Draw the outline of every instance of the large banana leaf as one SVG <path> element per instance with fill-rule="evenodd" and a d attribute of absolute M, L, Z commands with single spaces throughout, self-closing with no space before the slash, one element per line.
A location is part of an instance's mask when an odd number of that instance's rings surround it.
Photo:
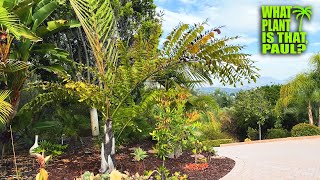
<path fill-rule="evenodd" d="M 53 20 L 55 21 L 51 21 L 47 22 L 47 26 L 41 26 L 37 29 L 36 34 L 41 37 L 48 36 L 63 30 L 71 28 L 80 27 L 81 25 L 78 21 L 72 20 Z"/>
<path fill-rule="evenodd" d="M 18 16 L 22 23 L 24 23 L 26 25 L 30 25 L 32 22 L 32 9 L 36 2 L 37 1 L 31 0 L 25 0 L 20 2 L 16 4 L 15 3 L 13 7 L 9 8 L 11 7 L 6 8 L 10 10 L 12 8 L 12 10 L 11 11 Z"/>
<path fill-rule="evenodd" d="M 8 118 L 11 114 L 13 111 L 11 104 L 5 101 L 8 97 L 10 95 L 10 91 L 0 91 L 0 121 L 1 123 L 6 124 Z"/>
<path fill-rule="evenodd" d="M 8 12 L 5 8 L 1 7 L 0 8 L 0 24 L 9 30 L 9 32 L 19 39 L 22 37 L 29 39 L 33 41 L 38 41 L 42 39 L 38 37 L 25 26 L 23 24 L 19 23 L 19 19 L 13 14 Z"/>
<path fill-rule="evenodd" d="M 34 13 L 32 17 L 34 21 L 33 30 L 37 30 L 36 29 L 44 20 L 48 18 L 51 13 L 58 7 L 58 3 L 55 1 L 50 1 L 42 0 L 35 9 Z"/>

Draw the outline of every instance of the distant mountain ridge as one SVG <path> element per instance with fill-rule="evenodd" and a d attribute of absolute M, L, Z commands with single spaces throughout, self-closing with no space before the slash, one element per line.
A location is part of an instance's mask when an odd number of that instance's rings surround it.
<path fill-rule="evenodd" d="M 223 91 L 227 92 L 228 94 L 235 93 L 236 93 L 242 90 L 246 90 L 258 87 L 269 85 L 273 85 L 284 84 L 289 81 L 290 78 L 286 80 L 280 80 L 270 77 L 259 77 L 261 78 L 257 79 L 256 83 L 252 82 L 253 83 L 244 83 L 244 85 L 242 86 L 238 85 L 235 87 L 219 85 L 208 87 L 201 87 L 197 89 L 199 91 L 205 93 L 211 93 L 215 91 L 216 89 L 220 89 Z"/>

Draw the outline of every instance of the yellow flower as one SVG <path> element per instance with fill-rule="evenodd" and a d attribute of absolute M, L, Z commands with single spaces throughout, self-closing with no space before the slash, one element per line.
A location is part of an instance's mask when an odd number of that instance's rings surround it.
<path fill-rule="evenodd" d="M 36 179 L 37 180 L 48 180 L 48 172 L 43 168 L 41 168 L 39 173 L 37 174 Z"/>
<path fill-rule="evenodd" d="M 122 176 L 123 178 L 124 176 L 125 175 L 116 170 L 113 170 L 110 174 L 109 178 L 110 176 L 110 180 L 122 180 Z"/>

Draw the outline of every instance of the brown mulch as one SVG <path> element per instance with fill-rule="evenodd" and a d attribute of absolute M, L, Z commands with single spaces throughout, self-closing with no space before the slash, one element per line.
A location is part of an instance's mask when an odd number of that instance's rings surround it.
<path fill-rule="evenodd" d="M 47 164 L 46 169 L 48 171 L 50 180 L 72 180 L 76 177 L 78 177 L 86 171 L 97 173 L 100 167 L 100 152 L 96 149 L 91 149 L 91 153 L 86 153 L 82 148 L 73 152 L 69 151 L 52 160 Z M 165 166 L 171 173 L 180 172 L 187 175 L 188 179 L 203 180 L 212 180 L 219 179 L 231 171 L 235 164 L 234 160 L 227 158 L 217 158 L 209 153 L 202 153 L 207 158 L 208 168 L 201 170 L 195 170 L 191 171 L 184 168 L 188 165 L 194 163 L 194 158 L 192 157 L 190 152 L 184 152 L 182 156 L 177 159 L 167 159 L 165 162 Z M 133 146 L 127 146 L 129 147 L 124 147 L 118 150 L 116 155 L 117 163 L 116 165 L 118 170 L 122 172 L 127 171 L 133 174 L 137 172 L 142 175 L 145 170 L 155 170 L 162 165 L 163 162 L 153 154 L 148 154 L 149 156 L 143 161 L 138 162 L 134 161 L 131 154 L 133 151 L 128 148 Z M 37 162 L 31 158 L 29 156 L 27 152 L 22 153 L 20 152 L 16 152 L 17 158 L 18 171 L 20 172 L 20 176 L 24 179 L 33 179 L 37 173 L 38 167 Z M 13 156 L 11 155 L 6 157 L 0 167 L 0 180 L 9 178 L 15 175 L 13 160 Z M 147 151 L 148 150 L 152 149 L 150 143 L 143 143 L 140 147 Z M 133 147 L 139 147 L 138 145 Z"/>

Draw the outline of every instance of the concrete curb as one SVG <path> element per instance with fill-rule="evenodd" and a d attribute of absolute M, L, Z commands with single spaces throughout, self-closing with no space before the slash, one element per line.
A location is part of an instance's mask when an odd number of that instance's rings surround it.
<path fill-rule="evenodd" d="M 252 144 L 263 143 L 271 142 L 286 141 L 298 140 L 309 139 L 315 139 L 319 138 L 320 140 L 320 135 L 316 135 L 318 136 L 310 136 L 294 137 L 281 138 L 275 139 L 258 140 L 246 142 L 241 142 L 225 144 L 220 144 L 220 147 L 225 147 L 229 146 L 242 145 Z"/>

